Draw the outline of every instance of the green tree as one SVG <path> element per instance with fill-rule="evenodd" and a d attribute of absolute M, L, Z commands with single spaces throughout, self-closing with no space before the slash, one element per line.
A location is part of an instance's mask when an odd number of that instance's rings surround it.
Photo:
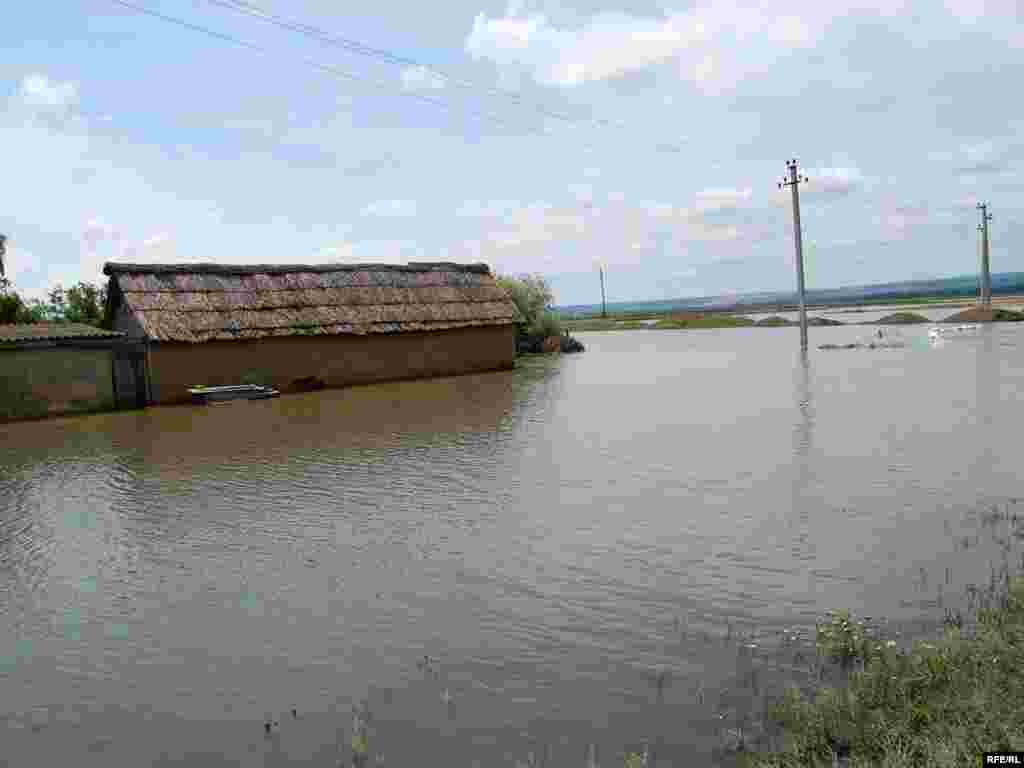
<path fill-rule="evenodd" d="M 53 322 L 63 322 L 65 318 L 66 302 L 64 290 L 61 284 L 58 283 L 48 294 L 47 315 L 47 319 Z"/>
<path fill-rule="evenodd" d="M 28 324 L 45 322 L 47 318 L 47 307 L 40 299 L 32 299 L 27 305 L 23 304 L 23 308 L 22 313 L 18 322 Z"/>
<path fill-rule="evenodd" d="M 65 295 L 64 317 L 68 322 L 81 323 L 99 326 L 103 320 L 106 297 L 106 287 L 80 281 L 78 284 L 68 289 Z"/>
<path fill-rule="evenodd" d="M 27 304 L 11 287 L 10 281 L 5 278 L 0 278 L 0 323 L 13 323 L 24 324 L 41 322 L 46 319 L 46 306 L 37 299 Z"/>
<path fill-rule="evenodd" d="M 509 276 L 498 276 L 495 282 L 508 293 L 525 321 L 527 334 L 531 336 L 547 337 L 561 334 L 561 325 L 559 317 L 552 309 L 554 297 L 550 287 L 543 276 L 535 274 L 515 277 Z"/>
<path fill-rule="evenodd" d="M 19 317 L 23 309 L 23 305 L 19 296 L 15 293 L 9 290 L 9 281 L 0 277 L 0 323 L 7 324 L 19 322 Z"/>

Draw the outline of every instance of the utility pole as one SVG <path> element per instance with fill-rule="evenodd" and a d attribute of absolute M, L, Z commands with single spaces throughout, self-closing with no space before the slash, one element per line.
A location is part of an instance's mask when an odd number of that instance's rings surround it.
<path fill-rule="evenodd" d="M 601 286 L 602 300 L 602 318 L 607 318 L 606 310 L 605 291 L 604 274 L 604 270 L 603 265 L 599 267 L 600 275 Z"/>
<path fill-rule="evenodd" d="M 788 176 L 778 183 L 779 189 L 790 186 L 792 195 L 794 234 L 796 253 L 796 262 L 800 319 L 800 339 L 801 349 L 806 351 L 808 347 L 807 318 L 806 311 L 803 256 L 802 249 L 802 233 L 800 219 L 800 211 L 798 185 L 802 182 L 807 183 L 808 177 L 798 175 L 798 164 L 796 159 L 791 159 L 787 163 Z"/>
<path fill-rule="evenodd" d="M 987 309 L 991 304 L 991 281 L 989 257 L 989 241 L 988 222 L 992 219 L 987 203 L 980 203 L 976 206 L 981 215 L 981 223 L 977 226 L 981 236 L 981 263 L 980 286 L 980 304 Z"/>

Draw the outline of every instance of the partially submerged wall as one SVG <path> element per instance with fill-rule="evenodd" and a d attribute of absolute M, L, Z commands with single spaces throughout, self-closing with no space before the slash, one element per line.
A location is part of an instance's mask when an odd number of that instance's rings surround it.
<path fill-rule="evenodd" d="M 322 386 L 330 388 L 373 382 L 441 376 L 513 368 L 515 353 L 514 327 L 490 325 L 429 332 L 410 332 L 391 334 L 295 336 L 233 341 L 215 341 L 197 344 L 177 343 L 154 343 L 149 350 L 149 369 L 152 403 L 182 402 L 189 399 L 187 388 L 194 385 L 220 385 L 251 383 L 273 386 L 283 392 L 296 391 Z"/>
<path fill-rule="evenodd" d="M 113 352 L 110 346 L 87 348 L 55 345 L 41 346 L 0 349 L 0 421 L 36 418 L 52 415 L 112 409 L 116 404 L 112 372 Z"/>

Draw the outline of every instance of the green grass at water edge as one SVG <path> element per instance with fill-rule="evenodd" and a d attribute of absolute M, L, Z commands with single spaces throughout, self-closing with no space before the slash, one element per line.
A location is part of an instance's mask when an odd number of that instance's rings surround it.
<path fill-rule="evenodd" d="M 595 318 L 583 320 L 563 320 L 564 327 L 571 332 L 611 331 L 612 330 L 633 330 L 646 328 L 648 326 L 638 320 L 622 320 L 611 318 Z"/>
<path fill-rule="evenodd" d="M 715 314 L 692 318 L 680 318 L 661 315 L 641 319 L 599 318 L 564 321 L 565 327 L 571 332 L 582 332 L 649 329 L 658 330 L 750 327 L 756 324 L 750 318 L 725 314 Z"/>
<path fill-rule="evenodd" d="M 791 689 L 772 713 L 785 732 L 784 747 L 774 753 L 749 755 L 745 764 L 762 768 L 790 768 L 833 765 L 834 758 L 846 756 L 850 767 L 883 766 L 897 768 L 924 765 L 943 767 L 978 765 L 983 751 L 1024 751 L 1024 586 L 1018 580 L 994 604 L 980 608 L 973 637 L 951 625 L 943 639 L 933 643 L 918 642 L 910 653 L 899 653 L 892 642 L 867 639 L 858 624 L 842 613 L 818 631 L 819 646 L 835 661 L 847 667 L 860 665 L 861 669 L 851 674 L 848 687 L 821 689 L 812 701 Z"/>
<path fill-rule="evenodd" d="M 741 316 L 721 315 L 708 315 L 703 317 L 678 319 L 671 318 L 657 321 L 652 327 L 656 329 L 703 329 L 749 327 L 754 326 L 755 322 L 749 318 Z"/>

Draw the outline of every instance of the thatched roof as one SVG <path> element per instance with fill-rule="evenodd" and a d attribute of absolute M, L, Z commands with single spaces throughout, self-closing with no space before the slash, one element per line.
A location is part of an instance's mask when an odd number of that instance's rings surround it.
<path fill-rule="evenodd" d="M 35 323 L 31 324 L 0 324 L 0 344 L 8 344 L 24 342 L 49 341 L 90 338 L 119 338 L 125 334 L 105 330 L 84 324 L 64 323 Z"/>
<path fill-rule="evenodd" d="M 387 333 L 436 330 L 484 325 L 509 325 L 519 317 L 509 296 L 497 286 L 486 264 L 416 263 L 405 265 L 240 265 L 218 264 L 138 264 L 106 263 L 103 272 L 111 277 L 111 301 L 120 302 L 139 323 L 144 334 L 152 340 L 192 342 L 277 336 Z"/>

